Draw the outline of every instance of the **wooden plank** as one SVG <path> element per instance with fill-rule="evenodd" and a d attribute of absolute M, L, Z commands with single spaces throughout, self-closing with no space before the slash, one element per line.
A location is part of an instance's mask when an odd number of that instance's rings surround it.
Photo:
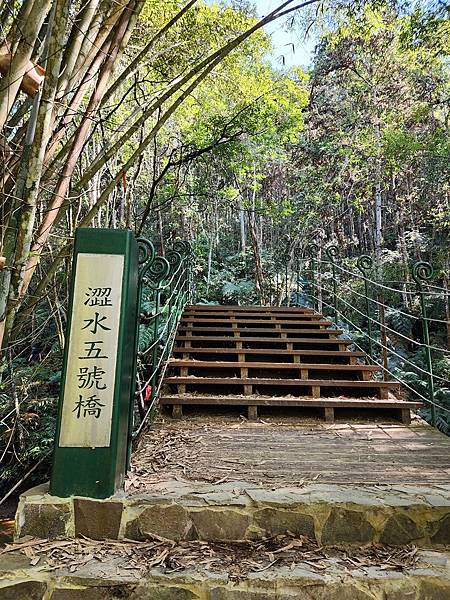
<path fill-rule="evenodd" d="M 297 318 L 288 320 L 284 318 L 276 321 L 272 320 L 256 319 L 250 319 L 246 317 L 241 317 L 243 318 L 236 317 L 234 321 L 227 317 L 221 318 L 216 318 L 200 317 L 196 318 L 183 316 L 180 320 L 180 325 L 192 323 L 196 324 L 203 323 L 217 325 L 229 325 L 231 327 L 233 322 L 237 324 L 244 324 L 253 325 L 258 324 L 276 329 L 276 325 L 298 325 L 302 326 L 309 325 L 333 325 L 332 322 L 316 319 L 311 319 L 307 318 L 303 319 Z"/>
<path fill-rule="evenodd" d="M 274 312 L 297 312 L 312 313 L 315 311 L 311 308 L 303 307 L 284 307 L 262 306 L 250 305 L 246 306 L 242 305 L 186 305 L 185 309 L 186 311 L 197 310 L 201 310 L 208 311 L 212 310 L 229 311 L 251 311 Z"/>
<path fill-rule="evenodd" d="M 173 351 L 173 355 L 185 354 L 198 356 L 205 354 L 212 356 L 223 354 L 234 356 L 238 356 L 238 354 L 243 354 L 248 357 L 251 356 L 273 356 L 273 348 L 245 348 L 238 350 L 233 347 L 226 348 L 220 347 L 192 347 L 174 346 Z M 282 354 L 277 354 L 277 359 L 282 359 L 278 362 L 274 362 L 274 364 L 283 364 L 291 359 L 291 357 L 297 357 L 301 358 L 316 357 L 324 359 L 329 358 L 331 359 L 336 358 L 351 359 L 352 357 L 356 359 L 364 357 L 363 353 L 355 352 L 347 350 L 343 351 L 337 350 L 325 350 L 320 348 L 315 350 L 307 349 L 288 350 L 284 349 Z M 325 364 L 333 364 L 342 365 L 348 363 L 339 363 L 331 362 Z M 200 361 L 202 359 L 192 359 Z"/>
<path fill-rule="evenodd" d="M 352 351 L 346 350 L 342 351 L 338 350 L 302 349 L 304 350 L 283 350 L 283 354 L 277 356 L 312 356 L 353 358 L 360 358 L 365 357 L 365 353 L 358 351 Z M 189 348 L 189 354 L 235 354 L 244 353 L 247 355 L 255 355 L 259 354 L 268 355 L 272 354 L 272 349 L 264 349 L 246 348 L 239 352 L 234 348 Z M 173 354 L 182 354 L 186 353 L 186 349 L 182 347 L 173 347 Z M 284 364 L 282 363 L 273 363 L 276 364 Z M 329 363 L 333 365 L 337 363 Z"/>
<path fill-rule="evenodd" d="M 411 412 L 409 408 L 402 408 L 399 410 L 400 414 L 399 416 L 402 423 L 406 425 L 410 425 L 411 421 Z"/>
<path fill-rule="evenodd" d="M 332 339 L 309 338 L 278 338 L 256 337 L 244 337 L 240 336 L 239 341 L 246 342 L 258 342 L 284 343 L 288 342 L 297 343 L 320 344 L 330 344 L 342 346 L 351 345 L 353 340 L 345 339 L 338 339 L 330 338 Z M 177 335 L 175 338 L 176 341 L 220 341 L 231 342 L 236 341 L 237 338 L 221 336 L 199 336 L 187 335 L 181 336 Z"/>
<path fill-rule="evenodd" d="M 246 406 L 250 404 L 261 406 L 281 406 L 314 407 L 323 408 L 327 407 L 344 408 L 407 409 L 417 409 L 423 406 L 421 403 L 417 402 L 398 400 L 386 400 L 376 399 L 366 400 L 359 398 L 333 398 L 291 397 L 241 396 L 232 395 L 222 396 L 204 396 L 183 394 L 185 395 L 162 395 L 160 398 L 160 404 L 205 405 L 238 405 Z"/>
<path fill-rule="evenodd" d="M 226 385 L 268 385 L 275 386 L 280 385 L 297 386 L 295 385 L 304 386 L 343 387 L 370 388 L 376 388 L 398 389 L 401 385 L 397 382 L 392 381 L 376 380 L 365 381 L 361 380 L 343 380 L 313 379 L 303 380 L 298 378 L 294 379 L 268 378 L 263 378 L 249 377 L 245 378 L 227 377 L 204 377 L 190 376 L 186 377 L 178 376 L 171 376 L 164 379 L 164 383 L 177 384 L 203 384 Z"/>
<path fill-rule="evenodd" d="M 324 413 L 325 421 L 329 423 L 333 423 L 335 420 L 335 412 L 334 407 L 325 407 L 324 409 Z"/>
<path fill-rule="evenodd" d="M 311 388 L 311 392 L 313 397 L 316 398 L 320 398 L 321 396 L 321 387 L 318 385 L 312 385 Z"/>
<path fill-rule="evenodd" d="M 226 368 L 245 367 L 257 369 L 270 369 L 293 370 L 298 371 L 299 368 L 298 363 L 277 363 L 245 361 L 245 359 L 241 361 L 222 361 L 178 359 L 169 359 L 169 366 L 174 367 L 209 368 Z M 377 372 L 381 371 L 381 367 L 374 365 L 357 364 L 353 365 L 346 365 L 330 363 L 309 363 L 301 362 L 301 369 L 322 370 L 331 370 L 357 372 Z"/>
<path fill-rule="evenodd" d="M 257 420 L 258 416 L 258 410 L 257 406 L 251 405 L 249 405 L 248 408 L 248 419 L 251 420 Z"/>
<path fill-rule="evenodd" d="M 181 325 L 178 327 L 177 332 L 188 332 L 192 334 L 199 332 L 203 333 L 208 332 L 212 332 L 228 334 L 234 334 L 235 332 L 242 333 L 250 333 L 261 334 L 272 333 L 278 335 L 285 335 L 289 333 L 316 335 L 332 335 L 334 336 L 343 334 L 343 330 L 331 329 L 297 328 L 278 329 L 274 328 L 252 328 L 240 327 L 226 328 L 213 326 L 209 327 L 185 327 Z"/>
<path fill-rule="evenodd" d="M 275 314 L 279 313 L 294 314 L 319 314 L 318 312 L 309 308 L 287 307 L 263 307 L 255 305 L 247 306 L 239 306 L 212 305 L 208 306 L 186 306 L 184 309 L 185 312 L 202 312 L 206 313 L 211 312 L 221 312 L 227 314 L 238 312 L 243 312 L 251 314 L 254 313 Z"/>
<path fill-rule="evenodd" d="M 173 404 L 172 409 L 172 417 L 176 419 L 182 418 L 182 405 L 178 404 Z"/>

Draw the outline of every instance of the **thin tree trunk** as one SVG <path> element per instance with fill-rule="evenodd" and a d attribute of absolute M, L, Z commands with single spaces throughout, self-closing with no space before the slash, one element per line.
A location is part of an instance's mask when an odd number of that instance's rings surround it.
<path fill-rule="evenodd" d="M 257 291 L 260 299 L 260 303 L 263 304 L 264 298 L 264 279 L 259 245 L 258 240 L 258 233 L 256 229 L 255 218 L 254 213 L 248 210 L 248 220 L 249 230 L 251 238 L 254 258 L 255 268 L 255 282 Z"/>
<path fill-rule="evenodd" d="M 185 84 L 195 77 L 195 79 L 166 111 L 128 160 L 120 169 L 102 192 L 95 206 L 91 208 L 79 224 L 80 227 L 87 226 L 106 202 L 120 179 L 123 171 L 129 171 L 138 158 L 152 141 L 162 127 L 184 101 L 221 61 L 256 31 L 265 25 L 300 8 L 317 3 L 318 0 L 307 0 L 290 8 L 288 7 L 293 4 L 293 0 L 288 0 L 254 25 L 208 57 L 182 78 L 146 110 L 142 112 L 142 115 L 124 135 L 100 158 L 95 163 L 80 180 L 79 189 L 86 185 L 120 147 L 137 131 L 141 124 L 145 121 Z M 60 250 L 54 261 L 49 267 L 47 272 L 37 287 L 34 300 L 30 303 L 19 320 L 20 324 L 32 310 L 49 281 L 58 268 L 61 261 L 69 255 L 72 242 L 68 241 Z M 34 266 L 27 271 L 27 280 L 22 287 L 22 295 L 25 294 L 36 264 L 36 256 L 31 256 Z M 58 218 L 63 215 L 67 207 L 63 205 L 58 213 Z M 50 231 L 46 231 L 47 238 Z"/>
<path fill-rule="evenodd" d="M 107 57 L 101 69 L 97 83 L 83 118 L 78 129 L 71 149 L 53 195 L 53 200 L 48 208 L 44 219 L 38 229 L 32 248 L 32 254 L 27 265 L 26 275 L 23 281 L 23 288 L 22 297 L 28 286 L 52 227 L 58 215 L 58 211 L 65 199 L 76 164 L 86 141 L 90 129 L 92 125 L 92 117 L 96 113 L 110 76 L 130 20 L 135 2 L 130 3 L 131 9 L 123 12 L 122 19 L 118 26 L 115 37 L 112 41 Z"/>
<path fill-rule="evenodd" d="M 107 91 L 102 101 L 102 107 L 110 99 L 124 81 L 136 73 L 141 62 L 158 40 L 162 38 L 167 31 L 175 25 L 178 21 L 198 0 L 190 0 L 181 10 L 160 29 L 132 61 L 120 74 L 116 80 Z"/>
<path fill-rule="evenodd" d="M 239 205 L 239 213 L 240 235 L 240 240 L 241 252 L 245 254 L 246 246 L 246 236 L 245 217 L 245 213 L 243 208 Z"/>
<path fill-rule="evenodd" d="M 10 230 L 10 235 L 15 235 L 14 256 L 7 257 L 11 271 L 8 289 L 1 292 L 7 292 L 8 297 L 5 311 L 0 311 L 0 315 L 4 312 L 5 324 L 0 329 L 0 348 L 3 344 L 3 334 L 7 335 L 12 323 L 10 319 L 15 313 L 15 309 L 20 299 L 20 289 L 26 263 L 29 256 L 35 217 L 36 205 L 45 150 L 50 134 L 50 126 L 55 97 L 55 91 L 61 65 L 61 52 L 57 52 L 63 44 L 70 7 L 70 0 L 56 0 L 52 10 L 47 31 L 46 52 L 49 56 L 46 76 L 42 90 L 35 99 L 32 113 L 30 119 L 16 185 L 15 198 L 20 200 L 20 212 L 14 233 Z M 2 306 L 5 300 L 0 300 Z"/>
<path fill-rule="evenodd" d="M 51 0 L 43 0 L 37 1 L 27 0 L 25 6 L 29 7 L 27 14 L 25 19 L 19 15 L 18 23 L 14 24 L 19 28 L 20 34 L 19 41 L 16 48 L 11 48 L 11 52 L 12 56 L 8 71 L 5 76 L 1 79 L 0 92 L 0 130 L 2 130 L 6 122 L 17 95 L 32 56 L 36 40 L 51 4 Z"/>
<path fill-rule="evenodd" d="M 72 32 L 64 58 L 64 71 L 58 83 L 58 90 L 57 95 L 59 99 L 66 91 L 69 80 L 74 74 L 74 69 L 76 61 L 79 57 L 82 44 L 85 39 L 94 34 L 90 30 L 91 23 L 95 16 L 100 0 L 90 0 L 83 8 L 78 19 L 74 22 L 75 27 L 72 28 Z"/>

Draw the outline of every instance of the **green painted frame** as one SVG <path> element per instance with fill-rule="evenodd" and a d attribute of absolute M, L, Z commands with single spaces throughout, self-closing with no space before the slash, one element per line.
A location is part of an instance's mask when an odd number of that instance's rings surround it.
<path fill-rule="evenodd" d="M 126 471 L 128 448 L 131 441 L 129 434 L 130 405 L 134 402 L 135 383 L 134 372 L 136 337 L 136 327 L 138 304 L 138 246 L 133 233 L 127 230 L 95 229 L 83 228 L 76 231 L 68 312 L 67 331 L 69 335 L 72 318 L 75 277 L 78 255 L 84 253 L 124 255 L 124 268 L 122 282 L 122 297 L 119 328 L 110 446 L 102 448 L 59 447 L 59 442 L 68 353 L 70 338 L 66 338 L 56 434 L 50 490 L 51 495 L 62 497 L 76 495 L 102 499 L 109 497 L 122 488 Z"/>

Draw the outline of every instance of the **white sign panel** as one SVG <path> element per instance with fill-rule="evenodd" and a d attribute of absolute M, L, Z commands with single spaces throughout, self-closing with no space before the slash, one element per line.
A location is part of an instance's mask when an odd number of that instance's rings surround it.
<path fill-rule="evenodd" d="M 120 315 L 124 264 L 124 256 L 120 255 L 79 253 L 77 261 L 71 325 L 70 330 L 66 377 L 64 392 L 59 447 L 108 447 L 110 442 Z"/>

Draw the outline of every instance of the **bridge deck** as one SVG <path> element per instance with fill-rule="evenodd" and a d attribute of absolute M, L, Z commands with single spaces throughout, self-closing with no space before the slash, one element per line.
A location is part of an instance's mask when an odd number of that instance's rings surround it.
<path fill-rule="evenodd" d="M 319 483 L 369 485 L 448 485 L 450 474 L 450 439 L 416 417 L 409 427 L 393 421 L 387 424 L 384 415 L 382 423 L 360 423 L 344 422 L 327 424 L 312 420 L 306 422 L 294 416 L 265 416 L 257 422 L 238 420 L 236 416 L 214 414 L 212 419 L 200 414 L 191 413 L 188 419 L 181 421 L 158 421 L 142 440 L 133 457 L 133 470 L 127 484 L 129 493 L 142 492 L 174 479 L 191 481 L 222 482 L 241 481 L 259 484 L 266 488 L 281 486 L 296 486 L 313 481 Z"/>

